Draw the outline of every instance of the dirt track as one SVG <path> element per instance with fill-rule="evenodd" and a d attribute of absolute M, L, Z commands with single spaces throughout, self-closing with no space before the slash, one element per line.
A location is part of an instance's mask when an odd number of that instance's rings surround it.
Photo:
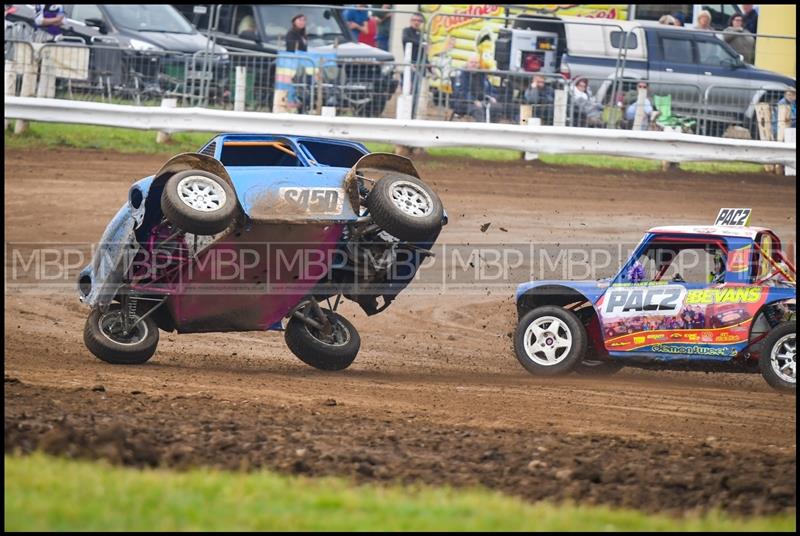
<path fill-rule="evenodd" d="M 540 379 L 529 376 L 514 359 L 509 336 L 515 321 L 512 295 L 506 290 L 429 296 L 402 294 L 388 311 L 369 319 L 353 306 L 344 310 L 360 330 L 363 348 L 352 368 L 331 375 L 311 369 L 289 354 L 279 333 L 178 335 L 163 333 L 157 354 L 145 367 L 112 367 L 92 358 L 81 342 L 86 311 L 71 290 L 50 295 L 14 293 L 7 281 L 5 312 L 5 450 L 40 448 L 69 455 L 100 456 L 135 465 L 216 465 L 226 467 L 272 467 L 289 473 L 350 475 L 361 481 L 419 480 L 431 483 L 481 484 L 534 500 L 563 498 L 660 510 L 718 507 L 737 512 L 794 511 L 796 500 L 796 398 L 774 393 L 758 375 L 667 372 L 626 370 L 610 379 Z M 635 174 L 512 162 L 487 164 L 423 158 L 417 161 L 423 176 L 439 191 L 451 219 L 440 239 L 446 243 L 638 241 L 644 229 L 652 225 L 708 222 L 721 206 L 752 206 L 754 223 L 773 227 L 786 242 L 795 242 L 795 181 L 768 175 Z M 129 183 L 155 170 L 170 155 L 138 156 L 71 150 L 5 151 L 5 242 L 95 242 L 125 197 Z M 493 222 L 484 234 L 479 226 Z"/>

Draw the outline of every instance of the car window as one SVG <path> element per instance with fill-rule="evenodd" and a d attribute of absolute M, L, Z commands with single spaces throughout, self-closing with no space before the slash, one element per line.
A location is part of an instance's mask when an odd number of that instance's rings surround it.
<path fill-rule="evenodd" d="M 662 37 L 661 41 L 664 58 L 664 61 L 672 63 L 686 63 L 690 64 L 694 63 L 692 49 L 692 45 L 691 41 L 685 38 Z"/>
<path fill-rule="evenodd" d="M 734 57 L 725 49 L 721 43 L 712 41 L 697 41 L 698 57 L 699 64 L 710 66 L 719 67 L 725 66 L 730 67 L 735 61 Z"/>
<path fill-rule="evenodd" d="M 235 7 L 232 27 L 230 32 L 240 37 L 248 39 L 252 39 L 255 37 L 257 30 L 253 7 L 249 5 L 239 5 Z"/>
<path fill-rule="evenodd" d="M 171 33 L 194 33 L 193 27 L 176 9 L 169 5 L 144 4 L 138 5 L 107 4 L 106 9 L 115 26 L 136 31 L 147 31 Z"/>
<path fill-rule="evenodd" d="M 727 257 L 725 253 L 716 242 L 671 243 L 658 241 L 651 244 L 639 257 L 633 268 L 623 277 L 623 281 L 640 282 L 667 282 L 674 281 L 703 284 L 724 282 L 727 262 Z"/>
<path fill-rule="evenodd" d="M 640 20 L 649 20 L 656 21 L 665 14 L 669 14 L 677 12 L 681 12 L 685 14 L 691 13 L 692 5 L 674 5 L 656 4 L 646 5 L 643 4 L 639 5 L 635 5 L 635 19 Z"/>
<path fill-rule="evenodd" d="M 714 4 L 716 5 L 701 5 L 702 9 L 708 11 L 711 15 L 712 20 L 711 23 L 713 28 L 718 29 L 723 29 L 727 27 L 731 16 L 734 14 L 739 12 L 736 8 L 736 6 L 731 4 L 725 5 Z"/>
<path fill-rule="evenodd" d="M 625 44 L 623 40 L 626 32 L 619 31 L 615 31 L 610 33 L 610 41 L 612 48 L 618 49 L 624 46 Z M 630 50 L 638 48 L 638 41 L 637 37 L 635 33 L 629 33 L 628 36 L 626 48 Z"/>
<path fill-rule="evenodd" d="M 87 19 L 97 19 L 104 20 L 102 13 L 97 5 L 84 5 L 78 4 L 73 6 L 72 14 L 70 18 L 84 23 Z"/>

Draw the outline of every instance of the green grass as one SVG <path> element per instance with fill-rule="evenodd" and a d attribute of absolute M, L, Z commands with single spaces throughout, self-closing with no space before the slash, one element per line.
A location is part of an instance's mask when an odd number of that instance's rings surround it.
<path fill-rule="evenodd" d="M 99 126 L 32 122 L 27 132 L 21 135 L 13 135 L 10 130 L 5 131 L 4 140 L 7 148 L 67 147 L 85 149 L 113 150 L 125 153 L 174 153 L 199 150 L 215 133 L 174 133 L 172 143 L 165 145 L 156 143 L 156 132 Z M 657 161 L 631 158 L 595 155 L 541 155 L 540 160 L 545 164 L 571 166 L 575 165 L 640 172 L 657 171 L 661 170 L 661 163 Z M 520 160 L 521 152 L 517 150 L 485 148 L 446 147 L 429 149 L 427 153 L 434 157 L 468 159 L 487 161 L 511 161 Z M 682 163 L 681 168 L 686 171 L 702 173 L 762 173 L 763 167 L 757 164 L 712 162 Z M 370 151 L 393 152 L 393 145 L 384 143 L 366 143 Z"/>
<path fill-rule="evenodd" d="M 356 486 L 342 479 L 316 479 L 280 476 L 269 472 L 231 473 L 201 469 L 179 472 L 112 467 L 102 462 L 79 462 L 36 454 L 29 456 L 5 456 L 4 481 L 5 531 L 34 530 L 52 531 L 73 530 L 320 530 L 341 531 L 394 530 L 513 531 L 588 530 L 795 531 L 796 518 L 789 514 L 767 518 L 736 519 L 717 513 L 678 519 L 626 510 L 540 503 L 533 505 L 493 492 L 478 489 L 456 490 L 445 488 Z"/>

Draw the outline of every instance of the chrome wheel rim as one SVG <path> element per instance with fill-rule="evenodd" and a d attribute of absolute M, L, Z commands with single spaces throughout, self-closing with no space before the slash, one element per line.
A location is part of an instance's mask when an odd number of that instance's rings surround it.
<path fill-rule="evenodd" d="M 391 185 L 391 194 L 392 202 L 403 212 L 413 217 L 424 217 L 430 215 L 433 211 L 433 202 L 430 196 L 417 184 L 407 181 L 397 181 Z"/>
<path fill-rule="evenodd" d="M 140 343 L 148 337 L 149 329 L 145 322 L 141 322 L 132 328 L 126 336 L 123 332 L 122 312 L 118 311 L 110 311 L 101 315 L 98 319 L 98 328 L 105 338 L 117 345 L 132 346 Z"/>
<path fill-rule="evenodd" d="M 796 383 L 796 333 L 791 333 L 780 338 L 772 348 L 770 359 L 773 370 L 781 379 L 789 383 Z"/>
<path fill-rule="evenodd" d="M 558 318 L 551 316 L 543 316 L 533 321 L 526 329 L 524 336 L 524 347 L 527 357 L 536 364 L 543 366 L 553 366 L 562 362 L 570 352 L 572 345 L 572 334 L 565 322 Z"/>
<path fill-rule="evenodd" d="M 206 176 L 187 176 L 179 182 L 177 188 L 178 194 L 182 202 L 190 208 L 203 212 L 213 212 L 222 208 L 226 202 L 226 196 L 225 192 L 217 182 L 207 177 Z"/>
<path fill-rule="evenodd" d="M 332 332 L 330 336 L 323 337 L 316 329 L 310 328 L 308 324 L 304 324 L 306 331 L 317 340 L 329 346 L 345 346 L 350 340 L 350 332 L 344 325 L 336 321 L 332 321 Z"/>

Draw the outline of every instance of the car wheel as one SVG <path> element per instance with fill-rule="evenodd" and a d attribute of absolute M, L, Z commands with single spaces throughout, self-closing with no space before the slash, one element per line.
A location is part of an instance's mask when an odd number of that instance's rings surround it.
<path fill-rule="evenodd" d="M 234 221 L 238 207 L 236 195 L 231 185 L 215 174 L 198 170 L 189 170 L 177 173 L 168 179 L 165 185 L 161 200 L 162 211 L 167 220 L 182 230 L 196 235 L 212 235 L 223 231 Z"/>
<path fill-rule="evenodd" d="M 543 306 L 531 310 L 522 317 L 517 327 L 514 342 L 516 356 L 520 363 L 532 374 L 546 376 L 564 375 L 574 369 L 585 357 L 587 346 L 587 335 L 584 327 L 574 313 L 558 306 Z"/>
<path fill-rule="evenodd" d="M 366 199 L 366 205 L 374 222 L 389 234 L 403 241 L 422 241 L 430 238 L 441 229 L 443 216 L 443 205 L 437 194 L 421 180 L 406 174 L 392 173 L 385 176 L 377 181 Z"/>
<path fill-rule="evenodd" d="M 610 376 L 620 371 L 624 367 L 621 363 L 610 361 L 605 361 L 588 359 L 584 359 L 575 366 L 574 371 L 578 374 L 586 376 L 593 376 L 597 377 L 604 376 Z"/>
<path fill-rule="evenodd" d="M 325 313 L 333 327 L 332 334 L 325 335 L 315 328 L 307 324 L 298 318 L 292 317 L 287 324 L 285 334 L 285 341 L 292 353 L 305 363 L 320 370 L 333 371 L 343 370 L 350 366 L 355 359 L 360 348 L 360 337 L 354 326 L 347 319 L 332 311 L 324 310 Z"/>
<path fill-rule="evenodd" d="M 794 393 L 796 392 L 796 322 L 785 322 L 774 328 L 763 341 L 760 354 L 759 367 L 762 375 L 769 385 L 778 390 Z"/>
<path fill-rule="evenodd" d="M 91 353 L 101 360 L 113 364 L 120 364 L 131 365 L 144 363 L 150 359 L 155 352 L 159 339 L 159 330 L 154 320 L 150 317 L 145 318 L 126 334 L 122 331 L 122 306 L 118 303 L 112 303 L 106 312 L 96 309 L 92 310 L 87 319 L 84 330 L 84 343 Z"/>

